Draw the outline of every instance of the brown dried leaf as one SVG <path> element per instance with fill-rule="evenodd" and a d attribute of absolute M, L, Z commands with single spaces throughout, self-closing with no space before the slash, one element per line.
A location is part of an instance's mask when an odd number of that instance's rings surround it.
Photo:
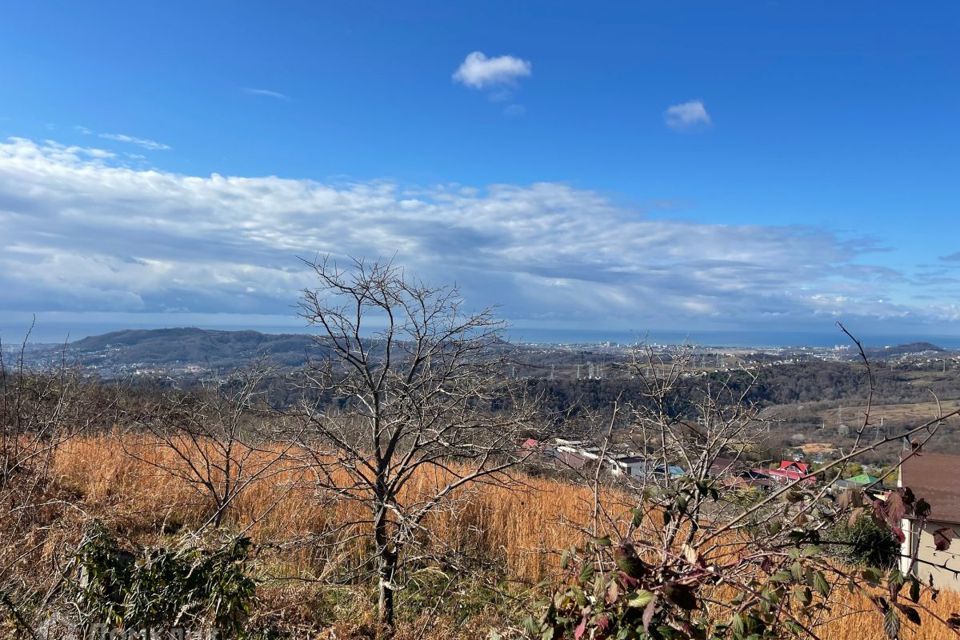
<path fill-rule="evenodd" d="M 946 527 L 941 527 L 934 531 L 934 540 L 936 551 L 945 551 L 950 548 L 951 539 L 954 534 L 953 529 Z"/>

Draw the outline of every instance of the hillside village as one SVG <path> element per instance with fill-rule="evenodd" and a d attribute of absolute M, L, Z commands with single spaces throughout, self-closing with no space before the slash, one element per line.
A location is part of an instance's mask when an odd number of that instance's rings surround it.
<path fill-rule="evenodd" d="M 960 591 L 960 456 L 917 450 L 905 443 L 900 455 L 902 461 L 893 473 L 881 478 L 870 473 L 882 473 L 882 469 L 857 466 L 854 476 L 846 466 L 824 474 L 816 473 L 828 460 L 809 463 L 800 451 L 790 460 L 773 461 L 767 464 L 720 456 L 712 457 L 708 473 L 728 493 L 752 491 L 760 495 L 800 483 L 821 488 L 837 499 L 846 491 L 862 492 L 885 502 L 891 493 L 909 487 L 913 494 L 929 502 L 929 515 L 904 517 L 898 533 L 901 550 L 900 568 L 904 575 L 913 575 L 942 589 Z M 555 438 L 546 442 L 528 438 L 521 444 L 531 455 L 527 462 L 552 467 L 555 471 L 572 470 L 579 472 L 601 470 L 613 480 L 619 480 L 627 487 L 654 485 L 665 486 L 691 472 L 680 464 L 641 454 L 623 445 L 598 445 L 589 441 Z"/>

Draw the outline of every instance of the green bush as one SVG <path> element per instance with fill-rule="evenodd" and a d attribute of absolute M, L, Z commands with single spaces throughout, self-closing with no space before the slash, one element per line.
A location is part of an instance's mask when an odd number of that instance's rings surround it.
<path fill-rule="evenodd" d="M 839 544 L 829 545 L 831 552 L 845 561 L 857 565 L 888 569 L 896 566 L 900 553 L 900 544 L 889 529 L 880 525 L 870 515 L 862 515 L 851 524 L 843 523 L 835 527 L 830 537 Z"/>
<path fill-rule="evenodd" d="M 245 638 L 250 636 L 244 628 L 256 591 L 256 583 L 249 575 L 250 539 L 243 537 L 232 537 L 210 547 L 201 546 L 189 538 L 173 547 L 123 549 L 109 530 L 95 521 L 87 530 L 72 559 L 68 591 L 69 602 L 79 612 L 81 629 L 86 632 L 98 625 L 125 631 L 213 628 L 225 638 Z"/>

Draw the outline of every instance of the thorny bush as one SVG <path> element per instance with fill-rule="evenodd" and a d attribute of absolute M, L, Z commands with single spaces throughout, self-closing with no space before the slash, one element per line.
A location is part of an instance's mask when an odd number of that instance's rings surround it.
<path fill-rule="evenodd" d="M 536 615 L 525 620 L 525 635 L 539 639 L 671 639 L 680 638 L 745 640 L 789 637 L 816 638 L 817 628 L 827 622 L 834 603 L 830 595 L 840 589 L 865 595 L 881 617 L 888 638 L 897 639 L 905 625 L 919 626 L 923 620 L 921 594 L 926 589 L 936 598 L 937 590 L 896 568 L 862 567 L 852 569 L 826 556 L 826 548 L 843 542 L 826 538 L 825 527 L 843 514 L 854 522 L 869 518 L 872 526 L 896 536 L 903 516 L 924 520 L 929 513 L 929 506 L 907 489 L 893 490 L 882 500 L 854 490 L 837 499 L 808 488 L 795 488 L 748 526 L 729 532 L 723 541 L 714 536 L 718 524 L 690 520 L 687 507 L 692 500 L 718 501 L 721 495 L 714 486 L 693 483 L 689 478 L 680 478 L 675 489 L 645 495 L 644 501 L 656 508 L 637 508 L 630 531 L 616 543 L 608 535 L 564 552 L 561 563 L 566 574 Z M 649 527 L 685 532 L 669 545 L 659 546 Z M 960 616 L 955 614 L 942 622 L 960 629 Z"/>

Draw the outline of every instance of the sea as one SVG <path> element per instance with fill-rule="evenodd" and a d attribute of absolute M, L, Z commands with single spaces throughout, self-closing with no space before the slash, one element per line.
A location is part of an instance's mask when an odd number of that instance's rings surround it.
<path fill-rule="evenodd" d="M 520 329 L 507 331 L 508 338 L 512 341 L 526 343 L 557 344 L 600 344 L 607 343 L 625 345 L 641 343 L 649 344 L 672 345 L 686 344 L 702 346 L 712 346 L 768 348 L 807 347 L 826 348 L 840 346 L 853 346 L 852 341 L 837 328 L 829 331 L 728 330 L 650 331 L 594 330 Z M 936 335 L 906 332 L 900 333 L 870 333 L 854 333 L 865 346 L 872 347 L 892 346 L 916 342 L 928 342 L 946 349 L 960 349 L 960 335 Z"/>
<path fill-rule="evenodd" d="M 720 346 L 744 348 L 829 347 L 852 345 L 851 341 L 834 324 L 826 324 L 821 331 L 791 331 L 775 329 L 711 330 L 628 330 L 532 328 L 508 328 L 504 337 L 513 342 L 532 344 L 594 344 L 631 345 L 640 343 L 666 345 L 688 344 L 702 346 Z M 72 322 L 67 318 L 61 317 L 52 322 L 48 319 L 38 321 L 30 335 L 30 343 L 52 343 L 61 344 L 89 336 L 127 329 L 149 329 L 183 325 L 145 323 L 121 324 L 110 322 Z M 891 346 L 915 342 L 928 342 L 946 349 L 960 349 L 960 334 L 931 334 L 920 331 L 884 332 L 857 332 L 856 327 L 850 327 L 865 346 L 876 347 Z M 214 321 L 190 325 L 213 330 L 254 330 L 266 333 L 312 333 L 296 320 L 283 325 L 240 324 L 233 322 L 225 323 Z M 29 322 L 5 322 L 0 317 L 0 337 L 5 347 L 22 342 L 29 326 Z"/>

